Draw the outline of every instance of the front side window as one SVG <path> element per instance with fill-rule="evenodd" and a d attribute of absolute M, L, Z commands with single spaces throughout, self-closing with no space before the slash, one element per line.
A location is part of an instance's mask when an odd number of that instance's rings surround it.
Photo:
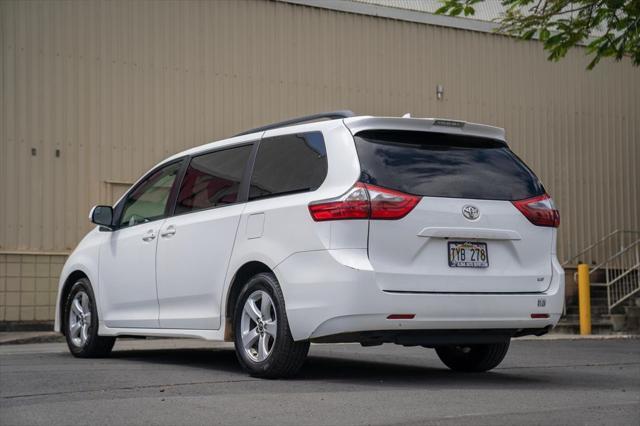
<path fill-rule="evenodd" d="M 252 200 L 269 197 L 316 190 L 323 182 L 327 174 L 327 159 L 325 143 L 321 132 L 309 132 L 309 133 L 278 136 L 262 140 L 258 151 L 252 176 L 248 199 Z"/>
<path fill-rule="evenodd" d="M 177 162 L 160 169 L 155 172 L 133 190 L 127 197 L 123 209 L 120 222 L 120 227 L 126 227 L 131 226 L 165 217 L 167 205 L 171 191 L 182 162 Z"/>
<path fill-rule="evenodd" d="M 175 214 L 179 214 L 236 203 L 238 199 L 238 193 L 243 174 L 252 149 L 251 144 L 213 152 L 195 157 L 191 160 L 183 180 L 176 203 Z"/>

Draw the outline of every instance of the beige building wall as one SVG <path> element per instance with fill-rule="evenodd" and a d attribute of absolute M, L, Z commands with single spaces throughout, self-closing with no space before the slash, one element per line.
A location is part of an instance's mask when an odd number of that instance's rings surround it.
<path fill-rule="evenodd" d="M 91 226 L 86 217 L 92 204 L 110 203 L 155 162 L 178 151 L 224 137 L 254 126 L 308 113 L 346 108 L 362 114 L 446 117 L 503 126 L 513 149 L 537 172 L 561 209 L 559 253 L 563 259 L 614 229 L 640 229 L 640 71 L 628 62 L 603 61 L 593 72 L 586 72 L 584 50 L 573 50 L 559 63 L 549 63 L 538 41 L 523 42 L 497 35 L 427 25 L 269 1 L 13 1 L 1 0 L 0 201 L 0 321 L 52 318 L 51 299 L 60 263 Z M 435 85 L 444 86 L 444 100 L 436 100 Z"/>

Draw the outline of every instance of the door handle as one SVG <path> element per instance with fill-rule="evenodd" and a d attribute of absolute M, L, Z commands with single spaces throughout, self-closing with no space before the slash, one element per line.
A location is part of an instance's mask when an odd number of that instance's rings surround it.
<path fill-rule="evenodd" d="M 166 238 L 172 237 L 176 233 L 176 229 L 175 226 L 171 225 L 170 226 L 165 229 L 165 230 L 160 233 L 161 237 Z"/>
<path fill-rule="evenodd" d="M 154 240 L 156 237 L 156 232 L 155 234 L 154 230 L 149 230 L 143 235 L 142 239 L 143 241 L 148 242 Z"/>

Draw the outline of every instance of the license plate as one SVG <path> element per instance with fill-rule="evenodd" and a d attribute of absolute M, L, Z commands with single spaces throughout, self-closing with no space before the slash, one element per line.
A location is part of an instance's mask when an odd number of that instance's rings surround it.
<path fill-rule="evenodd" d="M 471 242 L 448 242 L 448 262 L 450 267 L 460 267 L 485 268 L 489 266 L 487 247 L 487 243 Z"/>

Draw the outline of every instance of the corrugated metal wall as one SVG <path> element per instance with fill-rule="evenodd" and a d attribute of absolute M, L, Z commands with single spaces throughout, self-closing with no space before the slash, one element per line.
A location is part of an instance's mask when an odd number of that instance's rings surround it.
<path fill-rule="evenodd" d="M 560 63 L 548 63 L 538 42 L 520 42 L 497 35 L 436 27 L 282 3 L 257 1 L 17 1 L 0 2 L 2 53 L 0 176 L 0 251 L 64 252 L 72 249 L 89 227 L 86 216 L 92 204 L 107 202 L 154 163 L 174 152 L 230 135 L 248 127 L 307 113 L 346 107 L 363 114 L 451 117 L 505 127 L 513 149 L 538 173 L 562 210 L 560 253 L 563 258 L 615 228 L 640 228 L 640 149 L 640 71 L 629 64 L 604 61 L 593 73 L 584 70 L 587 62 L 581 51 L 573 51 Z M 435 84 L 444 85 L 445 100 L 436 101 Z"/>

